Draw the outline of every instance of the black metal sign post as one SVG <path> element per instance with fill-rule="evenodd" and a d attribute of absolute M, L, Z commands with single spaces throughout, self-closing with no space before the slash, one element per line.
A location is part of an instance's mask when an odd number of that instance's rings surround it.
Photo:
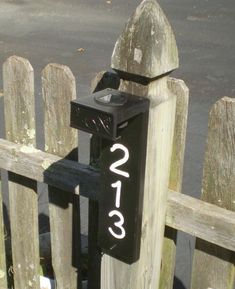
<path fill-rule="evenodd" d="M 122 261 L 130 264 L 138 260 L 140 249 L 143 193 L 147 138 L 148 116 L 149 101 L 148 99 L 124 93 L 115 90 L 107 89 L 96 93 L 89 97 L 72 102 L 71 111 L 71 125 L 77 128 L 102 137 L 101 160 L 101 169 L 102 185 L 101 194 L 99 197 L 99 233 L 98 235 L 99 245 L 105 253 Z"/>
<path fill-rule="evenodd" d="M 103 140 L 102 152 L 101 154 L 102 194 L 100 198 L 99 223 L 99 243 L 104 252 L 127 263 L 132 263 L 138 260 L 139 256 L 141 229 L 143 195 L 145 152 L 147 113 L 143 113 L 129 120 L 127 126 L 119 129 L 119 134 L 120 138 L 115 141 Z"/>

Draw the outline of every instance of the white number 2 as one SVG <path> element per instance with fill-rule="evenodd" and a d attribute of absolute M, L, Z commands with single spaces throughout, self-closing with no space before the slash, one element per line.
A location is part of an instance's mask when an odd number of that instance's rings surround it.
<path fill-rule="evenodd" d="M 120 144 L 115 144 L 111 147 L 110 151 L 113 152 L 117 150 L 118 149 L 123 151 L 124 153 L 124 157 L 121 159 L 115 162 L 111 165 L 109 169 L 113 172 L 119 175 L 121 175 L 127 178 L 131 177 L 130 176 L 129 173 L 122 170 L 116 168 L 124 164 L 128 161 L 129 157 L 129 151 L 124 145 Z"/>
<path fill-rule="evenodd" d="M 124 229 L 122 225 L 124 224 L 124 218 L 122 214 L 119 211 L 115 210 L 114 210 L 109 213 L 109 217 L 113 217 L 115 214 L 120 219 L 119 221 L 114 223 L 115 226 L 120 229 L 120 234 L 115 233 L 111 227 L 108 228 L 109 232 L 117 239 L 123 239 L 126 235 L 125 229 Z"/>

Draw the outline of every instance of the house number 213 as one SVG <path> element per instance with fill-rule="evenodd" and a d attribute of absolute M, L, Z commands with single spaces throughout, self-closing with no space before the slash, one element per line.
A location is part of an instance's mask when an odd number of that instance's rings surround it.
<path fill-rule="evenodd" d="M 111 210 L 108 214 L 110 218 L 114 217 L 118 218 L 118 221 L 114 222 L 113 227 L 109 227 L 108 229 L 110 233 L 113 237 L 117 239 L 121 239 L 125 238 L 126 234 L 125 228 L 124 227 L 125 223 L 125 219 L 123 215 L 118 209 L 120 208 L 122 191 L 122 181 L 118 180 L 110 185 L 110 186 L 116 190 L 115 205 L 116 209 L 115 210 Z M 117 150 L 121 150 L 124 153 L 123 158 L 115 162 L 110 165 L 109 170 L 118 176 L 123 176 L 121 177 L 129 178 L 130 177 L 129 173 L 120 169 L 119 167 L 124 164 L 129 160 L 129 151 L 123 144 L 115 143 L 110 149 L 111 153 Z"/>

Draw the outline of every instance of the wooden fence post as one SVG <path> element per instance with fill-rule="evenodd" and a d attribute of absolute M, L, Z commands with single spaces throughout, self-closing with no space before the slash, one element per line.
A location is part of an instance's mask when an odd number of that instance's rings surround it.
<path fill-rule="evenodd" d="M 9 172 L 9 193 L 12 249 L 14 272 L 14 289 L 31 288 L 39 289 L 39 252 L 38 229 L 38 205 L 37 182 L 27 178 Z M 5 120 L 6 138 L 10 141 L 23 144 L 29 147 L 25 147 L 26 152 L 30 153 L 34 153 L 35 139 L 35 119 L 34 96 L 34 76 L 33 69 L 28 60 L 19 57 L 13 56 L 6 61 L 3 66 L 4 105 L 5 115 Z"/>
<path fill-rule="evenodd" d="M 210 112 L 209 127 L 204 166 L 202 194 L 202 200 L 229 210 L 235 211 L 235 99 L 224 97 L 215 104 Z M 194 257 L 191 289 L 203 288 L 232 289 L 234 281 L 234 262 L 235 260 L 234 253 L 228 250 L 199 239 L 196 240 L 196 249 L 194 253 Z"/>
<path fill-rule="evenodd" d="M 119 71 L 120 76 L 125 78 L 120 87 L 121 90 L 138 95 L 150 98 L 150 106 L 148 134 L 147 157 L 142 227 L 141 249 L 140 260 L 130 266 L 104 255 L 102 262 L 102 276 L 101 289 L 117 289 L 126 288 L 131 289 L 158 288 L 160 276 L 161 260 L 162 249 L 165 225 L 165 219 L 167 196 L 172 148 L 174 126 L 175 120 L 176 94 L 172 89 L 170 84 L 171 80 L 166 74 L 178 67 L 178 56 L 177 49 L 173 33 L 169 24 L 159 5 L 153 0 L 144 0 L 137 8 L 134 14 L 116 43 L 112 58 L 112 68 Z M 144 82 L 146 78 L 151 79 L 149 85 L 140 85 L 139 79 Z M 136 83 L 127 80 L 131 80 L 135 74 Z"/>
<path fill-rule="evenodd" d="M 52 263 L 56 281 L 57 289 L 76 289 L 81 287 L 81 280 L 79 275 L 80 271 L 78 267 L 80 250 L 80 243 L 79 236 L 80 232 L 79 205 L 79 196 L 53 187 L 49 186 L 49 205 L 52 254 Z M 76 90 L 75 79 L 71 71 L 68 67 L 56 64 L 50 64 L 42 71 L 42 77 L 43 95 L 45 111 L 45 150 L 50 153 L 77 161 L 77 149 L 78 143 L 76 130 L 70 128 L 70 101 L 76 98 Z"/>
<path fill-rule="evenodd" d="M 2 205 L 3 205 L 2 201 L 1 180 L 1 172 L 0 174 L 0 288 L 5 289 L 7 288 L 7 278 L 6 263 L 5 244 L 4 223 L 3 225 L 3 210 Z"/>

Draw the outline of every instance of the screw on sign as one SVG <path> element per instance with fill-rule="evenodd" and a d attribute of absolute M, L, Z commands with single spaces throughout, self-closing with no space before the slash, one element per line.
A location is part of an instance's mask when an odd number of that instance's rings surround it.
<path fill-rule="evenodd" d="M 145 167 L 149 101 L 150 100 L 144 98 L 124 93 L 115 90 L 107 89 L 106 90 L 98 92 L 89 97 L 80 99 L 72 102 L 71 109 L 71 125 L 76 128 L 98 135 L 102 138 L 101 151 L 101 193 L 99 197 L 99 225 L 98 242 L 103 252 L 120 260 L 130 264 L 138 260 L 140 249 L 144 178 Z"/>

